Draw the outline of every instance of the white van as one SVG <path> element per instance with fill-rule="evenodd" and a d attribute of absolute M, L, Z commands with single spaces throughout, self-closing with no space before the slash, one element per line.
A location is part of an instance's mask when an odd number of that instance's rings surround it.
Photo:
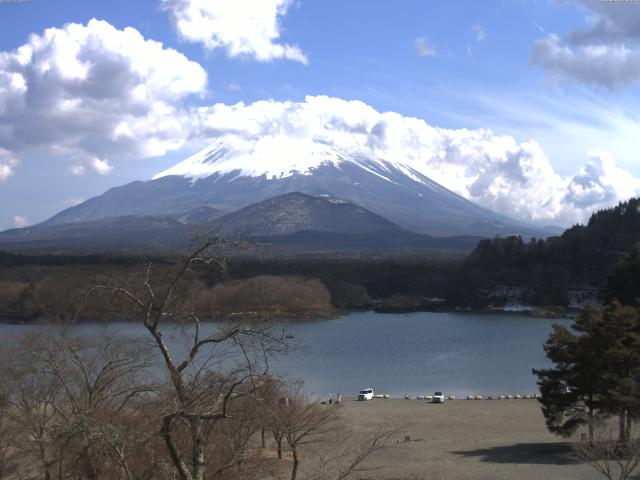
<path fill-rule="evenodd" d="M 445 401 L 445 397 L 443 393 L 444 392 L 440 392 L 436 391 L 432 397 L 432 403 L 444 403 Z"/>
<path fill-rule="evenodd" d="M 362 389 L 358 394 L 357 400 L 361 401 L 372 400 L 374 397 L 374 393 L 372 388 L 365 388 L 367 389 Z"/>

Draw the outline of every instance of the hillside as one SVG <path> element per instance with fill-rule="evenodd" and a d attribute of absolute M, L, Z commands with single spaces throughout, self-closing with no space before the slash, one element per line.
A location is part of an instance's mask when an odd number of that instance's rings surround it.
<path fill-rule="evenodd" d="M 315 197 L 296 192 L 275 197 L 244 208 L 215 220 L 212 224 L 212 229 L 225 237 L 239 238 L 268 237 L 312 231 L 345 234 L 359 234 L 377 232 L 385 232 L 390 235 L 402 233 L 402 229 L 388 220 L 362 207 L 340 199 L 321 197 Z"/>
<path fill-rule="evenodd" d="M 492 304 L 497 305 L 512 302 L 520 302 L 535 305 L 567 305 L 575 299 L 576 292 L 602 292 L 608 277 L 620 256 L 630 251 L 640 240 L 640 199 L 635 198 L 619 204 L 615 207 L 594 212 L 586 225 L 575 225 L 560 236 L 546 239 L 525 241 L 520 237 L 496 238 L 481 241 L 462 266 L 458 276 L 451 286 L 451 298 L 454 303 L 479 306 Z"/>

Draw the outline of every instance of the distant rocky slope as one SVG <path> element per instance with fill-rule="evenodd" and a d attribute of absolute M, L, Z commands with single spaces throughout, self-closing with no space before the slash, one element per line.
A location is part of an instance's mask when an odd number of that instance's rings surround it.
<path fill-rule="evenodd" d="M 402 229 L 388 220 L 362 207 L 340 199 L 311 196 L 297 192 L 293 192 L 275 197 L 244 208 L 215 220 L 212 224 L 213 230 L 225 237 L 270 237 L 312 231 L 345 234 L 359 234 L 377 232 L 383 232 L 391 235 L 404 233 Z"/>

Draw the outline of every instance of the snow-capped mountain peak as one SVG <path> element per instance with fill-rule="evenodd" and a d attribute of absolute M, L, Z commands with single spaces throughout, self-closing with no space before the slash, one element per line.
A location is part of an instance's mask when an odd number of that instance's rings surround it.
<path fill-rule="evenodd" d="M 236 172 L 243 176 L 275 178 L 285 178 L 294 174 L 309 174 L 311 170 L 323 164 L 337 165 L 345 160 L 344 155 L 334 147 L 320 141 L 282 136 L 269 136 L 255 142 L 228 136 L 217 141 L 172 167 L 154 176 L 155 179 L 172 175 L 177 175 L 196 180 L 215 174 L 224 174 Z"/>
<path fill-rule="evenodd" d="M 232 136 L 225 136 L 174 166 L 155 175 L 153 179 L 171 176 L 181 176 L 195 181 L 216 174 L 224 175 L 234 172 L 239 176 L 250 177 L 265 177 L 269 179 L 280 179 L 289 177 L 295 174 L 308 175 L 321 166 L 332 166 L 337 167 L 346 162 L 359 167 L 387 181 L 392 182 L 387 174 L 392 169 L 399 170 L 414 180 L 420 181 L 415 168 L 402 162 L 391 163 L 367 153 L 352 150 L 348 151 L 318 139 L 306 138 L 298 138 L 281 135 L 264 137 L 257 140 L 248 140 Z"/>

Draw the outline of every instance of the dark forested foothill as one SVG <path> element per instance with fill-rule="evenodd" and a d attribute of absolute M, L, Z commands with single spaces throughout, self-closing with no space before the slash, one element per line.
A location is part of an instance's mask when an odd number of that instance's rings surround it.
<path fill-rule="evenodd" d="M 618 206 L 593 213 L 587 225 L 576 225 L 567 230 L 560 236 L 543 240 L 535 239 L 525 240 L 518 236 L 483 240 L 463 264 L 450 289 L 449 296 L 453 304 L 479 307 L 492 305 L 499 306 L 514 298 L 521 303 L 540 306 L 568 306 L 573 292 L 591 292 L 604 289 L 607 278 L 621 256 L 633 249 L 640 240 L 640 198 L 621 202 Z M 638 252 L 629 262 L 638 261 Z M 628 282 L 628 278 L 620 277 L 621 282 Z"/>

